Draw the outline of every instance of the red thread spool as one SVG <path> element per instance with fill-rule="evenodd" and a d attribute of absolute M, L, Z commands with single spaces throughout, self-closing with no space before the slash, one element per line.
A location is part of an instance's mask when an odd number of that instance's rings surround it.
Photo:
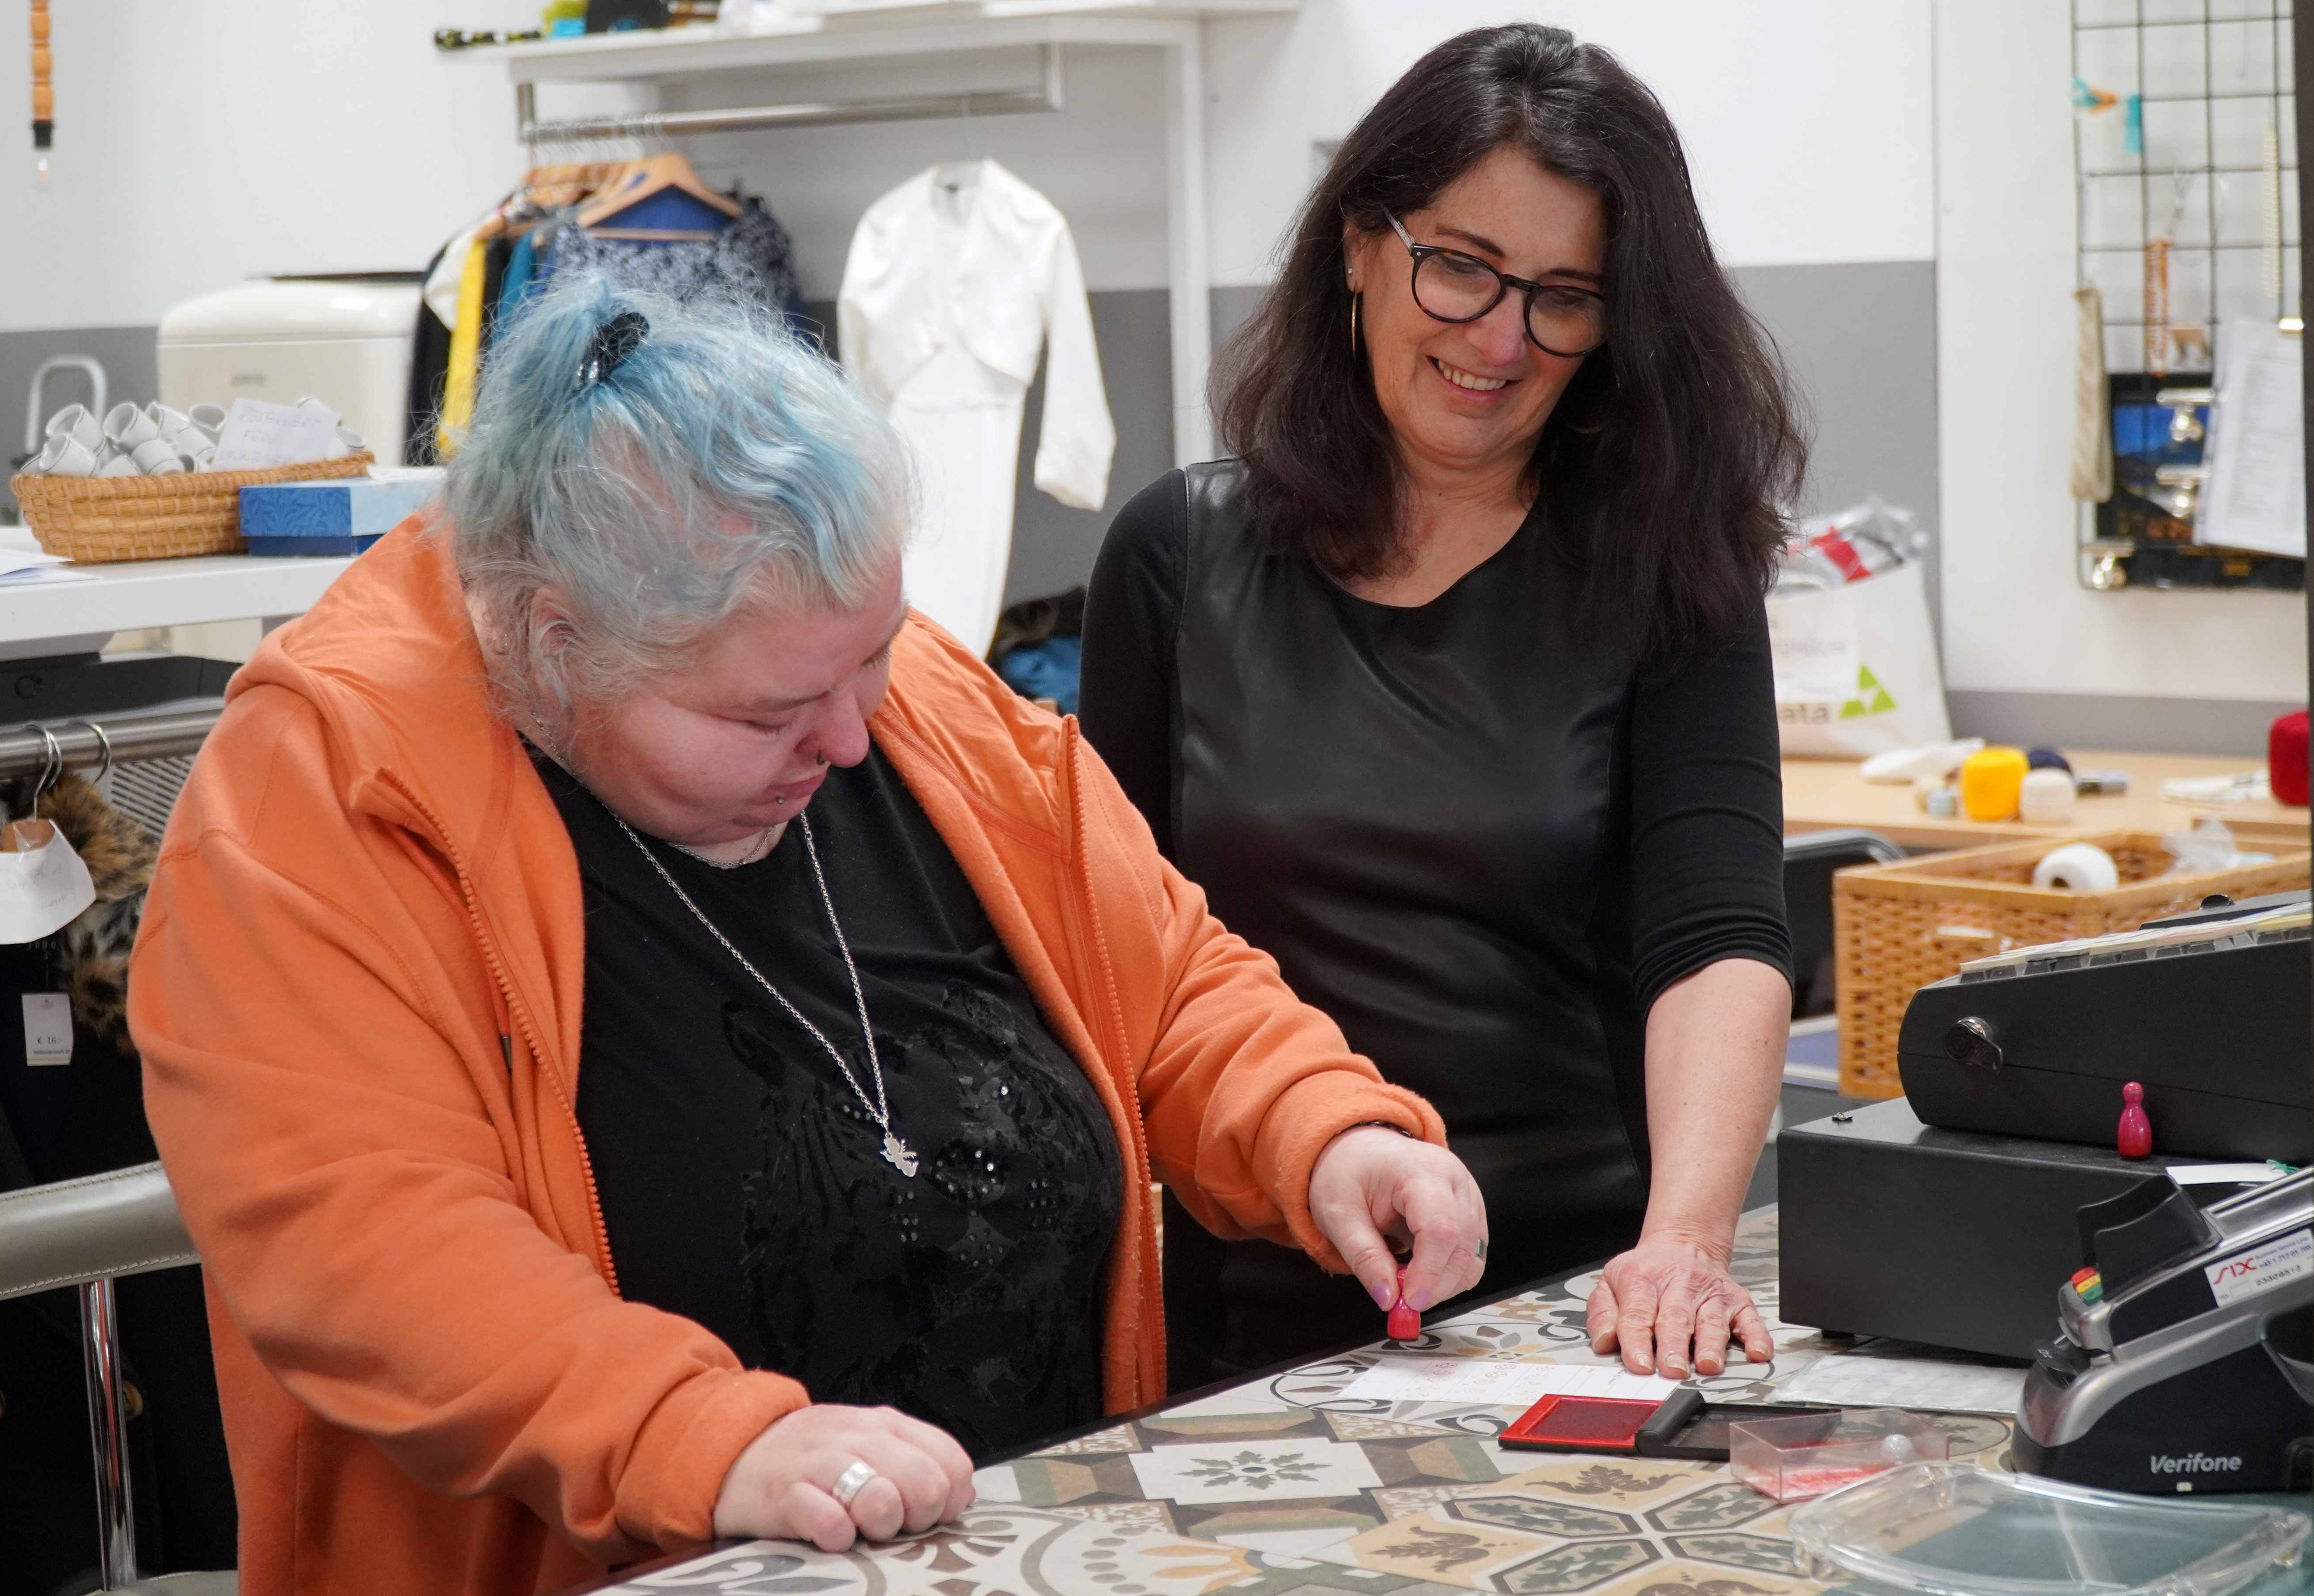
<path fill-rule="evenodd" d="M 2310 802 L 2309 712 L 2301 710 L 2275 719 L 2269 731 L 2269 779 L 2273 797 L 2278 803 L 2305 807 Z"/>

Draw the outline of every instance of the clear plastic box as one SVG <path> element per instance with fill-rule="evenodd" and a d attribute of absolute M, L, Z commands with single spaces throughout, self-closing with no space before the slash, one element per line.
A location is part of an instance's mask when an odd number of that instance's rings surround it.
<path fill-rule="evenodd" d="M 1868 1589 L 1932 1596 L 2226 1596 L 2301 1560 L 2310 1528 L 2306 1513 L 2254 1503 L 2127 1495 L 1948 1462 L 1917 1464 L 1887 1472 L 1797 1509 L 1788 1523 L 1796 1555 L 1809 1578 L 1830 1583 L 1861 1579 Z"/>
<path fill-rule="evenodd" d="M 1894 1408 L 1834 1411 L 1730 1425 L 1729 1433 L 1730 1471 L 1743 1483 L 1780 1503 L 1815 1497 L 1903 1465 L 1947 1458 L 1949 1435 L 1930 1420 Z"/>

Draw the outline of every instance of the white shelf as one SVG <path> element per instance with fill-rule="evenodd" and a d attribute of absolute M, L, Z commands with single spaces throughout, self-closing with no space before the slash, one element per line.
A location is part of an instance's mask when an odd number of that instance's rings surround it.
<path fill-rule="evenodd" d="M 24 585 L 0 583 L 0 646 L 233 620 L 294 616 L 308 609 L 356 557 L 260 558 L 227 555 L 79 567 L 93 579 Z"/>
<path fill-rule="evenodd" d="M 793 19 L 782 31 L 726 37 L 708 24 L 475 48 L 453 53 L 450 60 L 501 62 L 514 83 L 641 79 L 778 66 L 1060 43 L 1144 46 L 1179 43 L 1184 31 L 1203 21 L 1298 12 L 1303 0 L 1204 0 L 1191 4 L 1156 0 L 980 0 L 976 4 L 935 4 Z"/>
<path fill-rule="evenodd" d="M 884 59 L 1020 47 L 1090 46 L 1148 49 L 1161 57 L 1165 83 L 1166 206 L 1174 461 L 1183 466 L 1213 454 L 1212 427 L 1205 399 L 1210 362 L 1203 24 L 1209 21 L 1300 12 L 1303 0 L 955 0 L 946 3 L 794 18 L 779 31 L 726 37 L 710 24 L 468 48 L 447 58 L 502 66 L 517 92 L 519 121 L 535 115 L 533 85 L 543 83 L 648 82 L 756 68 Z"/>

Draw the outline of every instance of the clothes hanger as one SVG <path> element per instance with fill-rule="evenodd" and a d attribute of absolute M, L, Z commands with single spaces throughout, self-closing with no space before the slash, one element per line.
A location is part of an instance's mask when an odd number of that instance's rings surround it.
<path fill-rule="evenodd" d="M 115 753 L 108 733 L 101 724 L 93 720 L 82 719 L 66 722 L 66 725 L 77 724 L 87 727 L 99 745 L 101 754 L 100 767 L 95 776 L 89 779 L 89 786 L 100 789 L 112 772 L 115 762 Z"/>
<path fill-rule="evenodd" d="M 681 241 L 712 238 L 742 212 L 740 205 L 705 185 L 684 155 L 671 151 L 648 156 L 630 165 L 612 184 L 579 210 L 577 221 L 596 237 L 614 240 Z"/>
<path fill-rule="evenodd" d="M 21 816 L 10 820 L 0 841 L 0 851 L 28 851 L 43 846 L 54 833 L 54 825 L 37 816 L 40 801 L 61 778 L 66 766 L 60 744 L 46 725 L 34 722 L 31 728 L 41 737 L 44 746 L 44 763 Z"/>

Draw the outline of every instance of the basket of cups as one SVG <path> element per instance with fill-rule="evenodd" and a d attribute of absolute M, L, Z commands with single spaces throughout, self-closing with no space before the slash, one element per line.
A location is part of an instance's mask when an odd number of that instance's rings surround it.
<path fill-rule="evenodd" d="M 362 476 L 373 461 L 362 440 L 318 400 L 308 397 L 289 407 L 238 402 L 231 413 L 216 405 L 197 405 L 183 412 L 161 405 L 118 404 L 100 419 L 84 405 L 70 405 L 49 419 L 41 449 L 10 482 L 10 489 L 43 551 L 80 562 L 95 563 L 243 552 L 239 517 L 240 489 L 259 484 Z M 242 466 L 252 453 L 252 436 L 237 436 L 267 418 L 289 423 L 275 431 L 312 440 L 305 447 L 318 457 L 287 463 Z"/>

